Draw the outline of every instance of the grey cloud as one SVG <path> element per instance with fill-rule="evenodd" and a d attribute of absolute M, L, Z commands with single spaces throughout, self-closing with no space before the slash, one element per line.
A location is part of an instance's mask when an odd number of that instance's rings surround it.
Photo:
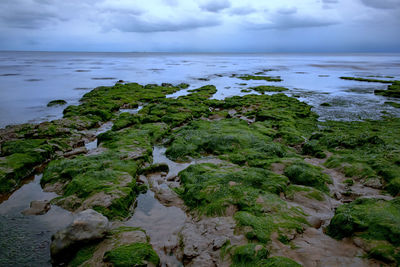
<path fill-rule="evenodd" d="M 218 0 L 214 1 L 209 1 L 198 6 L 203 10 L 216 13 L 222 10 L 229 8 L 231 5 L 231 3 L 227 0 Z"/>
<path fill-rule="evenodd" d="M 361 0 L 361 2 L 365 5 L 373 8 L 384 9 L 391 9 L 395 8 L 400 7 L 400 1 L 398 0 Z"/>
<path fill-rule="evenodd" d="M 251 14 L 256 12 L 257 10 L 251 7 L 236 7 L 238 8 L 233 8 L 229 10 L 229 14 L 234 15 L 246 15 Z"/>
<path fill-rule="evenodd" d="M 57 15 L 54 11 L 48 10 L 44 8 L 38 8 L 38 4 L 27 4 L 22 1 L 6 2 L 8 1 L 0 3 L 0 24 L 4 25 L 8 28 L 14 28 L 35 29 L 40 28 L 47 24 L 51 21 L 59 20 Z"/>
<path fill-rule="evenodd" d="M 119 16 L 112 20 L 111 24 L 105 26 L 106 29 L 116 29 L 123 32 L 139 32 L 143 33 L 150 32 L 173 32 L 189 30 L 199 28 L 216 26 L 221 24 L 220 20 L 212 18 L 205 18 L 201 19 L 191 18 L 187 18 L 179 21 L 165 20 L 166 19 L 155 21 L 146 21 L 142 18 L 138 16 Z"/>
<path fill-rule="evenodd" d="M 325 4 L 335 4 L 339 2 L 339 0 L 323 0 L 321 1 Z"/>
<path fill-rule="evenodd" d="M 334 25 L 339 23 L 339 22 L 328 19 L 323 18 L 319 18 L 307 16 L 293 15 L 283 15 L 277 14 L 273 16 L 270 23 L 254 24 L 250 25 L 250 28 L 259 30 L 272 29 L 284 30 L 287 29 L 306 28 L 321 27 Z"/>
<path fill-rule="evenodd" d="M 289 8 L 281 8 L 276 11 L 280 14 L 286 15 L 289 15 L 297 13 L 297 9 L 296 7 L 293 7 Z"/>
<path fill-rule="evenodd" d="M 179 1 L 177 0 L 163 0 L 163 2 L 167 4 L 169 6 L 177 6 L 179 5 Z"/>

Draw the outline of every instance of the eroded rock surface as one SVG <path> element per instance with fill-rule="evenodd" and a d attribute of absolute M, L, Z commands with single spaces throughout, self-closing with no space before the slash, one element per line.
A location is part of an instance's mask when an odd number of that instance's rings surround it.
<path fill-rule="evenodd" d="M 51 249 L 51 254 L 54 261 L 60 263 L 69 259 L 72 257 L 78 248 L 90 242 L 104 238 L 109 229 L 109 223 L 107 218 L 94 210 L 89 209 L 78 213 L 70 225 L 54 234 L 52 238 Z"/>

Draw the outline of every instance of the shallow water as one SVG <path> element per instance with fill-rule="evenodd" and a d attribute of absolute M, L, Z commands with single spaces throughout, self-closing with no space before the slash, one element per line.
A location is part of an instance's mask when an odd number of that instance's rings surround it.
<path fill-rule="evenodd" d="M 145 230 L 150 237 L 150 242 L 153 246 L 161 258 L 161 262 L 162 266 L 166 266 L 166 262 L 168 262 L 169 266 L 183 266 L 176 258 L 174 255 L 169 255 L 169 253 L 165 253 L 163 248 L 176 240 L 178 233 L 183 226 L 187 218 L 186 213 L 178 207 L 173 206 L 169 207 L 162 205 L 155 197 L 155 193 L 149 189 L 145 194 L 140 194 L 137 199 L 137 204 L 132 217 L 125 224 L 129 226 L 140 227 Z M 170 170 L 168 177 L 172 174 L 186 168 L 190 163 L 181 164 L 171 161 L 165 157 L 164 153 L 166 149 L 162 147 L 154 147 L 153 152 L 153 164 L 164 163 L 168 164 Z M 169 188 L 166 184 L 160 184 L 156 186 Z"/>
<path fill-rule="evenodd" d="M 52 205 L 50 210 L 45 215 L 22 215 L 22 211 L 29 208 L 31 200 L 50 200 L 58 195 L 54 193 L 44 192 L 40 185 L 40 180 L 43 175 L 35 175 L 34 179 L 17 190 L 6 200 L 0 204 L 0 266 L 51 266 L 50 259 L 50 243 L 52 234 L 68 225 L 72 220 L 72 214 L 58 206 Z"/>
<path fill-rule="evenodd" d="M 372 95 L 373 90 L 386 87 L 380 84 L 341 80 L 337 77 L 344 76 L 390 75 L 400 80 L 400 54 L 197 54 L 151 53 L 86 53 L 34 52 L 0 52 L 0 128 L 10 124 L 15 124 L 32 121 L 36 122 L 60 118 L 65 106 L 46 107 L 48 102 L 55 99 L 64 99 L 70 104 L 77 104 L 83 94 L 98 86 L 109 86 L 120 80 L 144 84 L 168 82 L 174 84 L 185 82 L 191 85 L 189 89 L 208 84 L 215 84 L 218 90 L 214 97 L 220 99 L 235 95 L 243 95 L 240 90 L 249 86 L 265 84 L 288 86 L 291 90 L 288 95 L 300 95 L 300 99 L 315 106 L 322 119 L 336 118 L 341 119 L 353 119 L 369 117 L 380 118 L 380 111 L 385 110 L 400 116 L 400 110 L 382 104 L 388 98 Z M 284 81 L 280 83 L 260 81 L 245 81 L 229 77 L 233 74 L 251 74 L 265 69 L 274 69 L 266 75 L 280 75 Z M 335 108 L 319 107 L 326 100 L 340 102 L 350 99 L 352 104 L 344 103 Z M 171 96 L 179 96 L 187 90 L 183 90 Z M 209 81 L 197 80 L 200 78 L 210 79 Z M 348 92 L 356 87 L 360 90 Z M 248 86 L 238 85 L 245 82 Z"/>

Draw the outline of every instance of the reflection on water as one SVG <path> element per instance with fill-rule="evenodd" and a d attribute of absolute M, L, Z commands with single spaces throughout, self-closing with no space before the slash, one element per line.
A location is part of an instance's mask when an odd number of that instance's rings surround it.
<path fill-rule="evenodd" d="M 268 70 L 267 75 L 279 75 L 285 80 L 278 85 L 286 86 L 300 94 L 301 99 L 317 107 L 325 100 L 305 92 L 314 92 L 316 96 L 326 92 L 333 98 L 337 96 L 349 98 L 356 103 L 355 107 L 341 107 L 335 112 L 343 119 L 353 119 L 353 112 L 363 112 L 374 118 L 379 118 L 381 109 L 400 115 L 398 110 L 382 106 L 386 98 L 369 93 L 359 94 L 348 93 L 348 89 L 355 86 L 375 88 L 383 85 L 340 80 L 339 76 L 370 76 L 392 76 L 400 80 L 400 54 L 185 54 L 151 53 L 83 53 L 17 52 L 0 52 L 0 126 L 31 121 L 42 121 L 62 117 L 62 108 L 47 108 L 46 104 L 53 99 L 64 99 L 70 104 L 78 104 L 78 100 L 85 92 L 73 88 L 93 88 L 99 86 L 109 86 L 120 80 L 144 84 L 165 82 L 176 84 L 183 82 L 189 83 L 192 88 L 210 84 L 215 84 L 218 90 L 214 97 L 220 99 L 235 95 L 243 95 L 240 90 L 248 86 L 242 86 L 237 78 L 229 78 L 233 74 L 245 74 Z M 263 81 L 245 81 L 250 86 L 266 84 L 277 85 Z M 316 109 L 323 117 L 332 118 L 326 115 L 324 109 Z M 32 107 L 36 109 L 27 111 Z"/>
<path fill-rule="evenodd" d="M 60 229 L 65 227 L 72 221 L 72 217 L 71 213 L 57 206 L 52 205 L 51 209 L 45 215 L 23 215 L 21 212 L 29 207 L 32 200 L 50 200 L 58 195 L 54 193 L 48 193 L 43 191 L 40 185 L 40 180 L 43 175 L 36 175 L 33 181 L 26 184 L 16 191 L 6 200 L 0 204 L 0 266 L 51 266 L 50 259 L 50 245 L 51 235 Z"/>

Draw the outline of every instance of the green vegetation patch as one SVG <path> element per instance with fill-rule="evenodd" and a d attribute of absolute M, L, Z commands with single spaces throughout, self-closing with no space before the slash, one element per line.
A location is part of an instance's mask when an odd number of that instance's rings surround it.
<path fill-rule="evenodd" d="M 372 246 L 370 256 L 379 258 L 388 261 L 396 261 L 398 265 L 400 262 L 400 198 L 389 201 L 374 199 L 358 199 L 351 203 L 343 205 L 337 208 L 335 215 L 332 219 L 327 232 L 332 237 L 340 239 L 344 237 L 357 236 L 363 239 Z M 376 241 L 388 241 L 386 242 L 374 242 Z"/>
<path fill-rule="evenodd" d="M 353 77 L 340 77 L 340 79 L 347 80 L 351 80 L 364 82 L 368 82 L 383 83 L 392 83 L 395 81 L 387 80 L 373 79 L 369 78 Z"/>
<path fill-rule="evenodd" d="M 189 90 L 190 94 L 174 99 L 162 99 L 145 106 L 139 113 L 141 122 L 143 123 L 150 122 L 160 122 L 167 123 L 171 128 L 174 127 L 179 126 L 194 119 L 211 114 L 209 107 L 206 103 L 207 99 L 213 95 L 216 91 L 215 86 L 203 86 L 203 87 L 191 90 Z"/>
<path fill-rule="evenodd" d="M 245 244 L 247 245 L 238 246 L 231 248 L 232 260 L 232 267 L 236 267 L 265 266 L 265 263 L 269 253 L 262 245 L 252 244 Z"/>
<path fill-rule="evenodd" d="M 122 84 L 118 83 L 111 87 L 99 87 L 84 95 L 81 100 L 81 104 L 78 106 L 68 106 L 64 111 L 64 117 L 67 118 L 77 116 L 82 116 L 97 122 L 110 120 L 113 116 L 113 113 L 117 111 L 121 108 L 136 108 L 140 102 L 147 102 L 165 98 L 166 95 L 181 90 L 181 87 L 150 85 L 143 86 L 136 83 L 132 83 Z"/>
<path fill-rule="evenodd" d="M 154 143 L 162 138 L 169 130 L 167 125 L 163 123 L 148 123 L 146 124 L 141 124 L 136 127 L 126 128 L 119 131 L 108 131 L 99 135 L 98 138 L 98 144 L 113 151 L 117 151 L 121 154 L 120 157 L 125 158 L 138 159 L 142 159 L 149 162 L 152 152 L 152 147 Z"/>
<path fill-rule="evenodd" d="M 197 157 L 208 154 L 221 155 L 222 158 L 228 159 L 235 163 L 243 163 L 247 162 L 250 166 L 262 165 L 268 163 L 268 160 L 278 157 L 282 157 L 286 155 L 286 149 L 282 144 L 273 142 L 271 138 L 265 135 L 262 131 L 267 130 L 261 125 L 248 125 L 244 120 L 236 119 L 225 119 L 217 121 L 194 121 L 188 125 L 181 128 L 172 135 L 172 140 L 171 144 L 167 150 L 165 155 L 174 160 L 187 160 L 188 157 Z"/>
<path fill-rule="evenodd" d="M 145 266 L 149 263 L 151 263 L 158 267 L 160 260 L 156 252 L 152 248 L 150 244 L 144 243 L 133 243 L 133 244 L 121 246 L 114 249 L 105 253 L 104 261 L 109 262 L 114 266 L 117 267 L 143 266 Z"/>
<path fill-rule="evenodd" d="M 248 75 L 244 75 L 242 76 L 238 76 L 237 78 L 244 80 L 263 80 L 271 82 L 281 82 L 282 80 L 280 76 L 270 76 Z"/>
<path fill-rule="evenodd" d="M 387 89 L 385 90 L 376 90 L 373 92 L 377 95 L 380 95 L 388 97 L 391 97 L 400 98 L 400 81 L 394 81 L 393 84 L 389 85 Z"/>
<path fill-rule="evenodd" d="M 360 180 L 367 182 L 372 179 L 378 180 L 389 193 L 395 196 L 399 194 L 400 190 L 399 182 L 400 172 L 400 132 L 397 130 L 400 126 L 400 119 L 396 118 L 385 118 L 378 121 L 333 122 L 333 121 L 321 123 L 321 131 L 310 136 L 312 146 L 305 151 L 305 154 L 314 154 L 320 151 L 329 151 L 334 154 L 325 162 L 325 166 L 338 169 L 349 178 Z"/>
<path fill-rule="evenodd" d="M 303 266 L 293 260 L 288 258 L 279 256 L 274 256 L 276 257 L 271 257 L 267 259 L 267 260 L 263 266 L 266 267 L 299 267 Z"/>
<path fill-rule="evenodd" d="M 239 226 L 248 226 L 246 233 L 247 239 L 256 240 L 263 243 L 267 243 L 270 239 L 270 235 L 274 232 L 285 233 L 289 231 L 296 231 L 301 232 L 306 223 L 304 215 L 301 211 L 294 208 L 288 208 L 285 202 L 279 198 L 278 194 L 284 191 L 288 183 L 288 179 L 284 176 L 273 173 L 264 169 L 256 168 L 242 167 L 227 164 L 217 165 L 207 163 L 190 166 L 179 174 L 182 186 L 176 190 L 184 201 L 187 206 L 197 211 L 201 214 L 205 214 L 211 216 L 218 216 L 223 215 L 234 206 L 237 211 L 234 216 Z"/>
<path fill-rule="evenodd" d="M 91 244 L 93 245 L 88 245 L 79 250 L 74 257 L 69 263 L 68 266 L 71 267 L 76 267 L 80 266 L 88 260 L 91 259 L 97 247 L 97 244 Z"/>
<path fill-rule="evenodd" d="M 260 93 L 264 94 L 266 92 L 281 92 L 289 90 L 288 88 L 276 86 L 267 86 L 264 85 L 260 86 L 252 87 L 248 88 L 251 89 Z"/>
<path fill-rule="evenodd" d="M 393 101 L 388 101 L 384 103 L 386 104 L 384 105 L 389 105 L 396 108 L 400 108 L 400 103 L 392 102 Z"/>
<path fill-rule="evenodd" d="M 136 186 L 135 179 L 132 178 L 136 176 L 138 167 L 138 163 L 134 161 L 121 159 L 120 155 L 114 152 L 108 152 L 97 155 L 89 156 L 79 156 L 73 159 L 64 159 L 52 161 L 46 169 L 41 180 L 41 185 L 58 182 L 65 183 L 63 190 L 63 195 L 56 200 L 68 210 L 75 210 L 87 199 L 96 194 L 101 192 L 105 195 L 109 195 L 112 200 L 111 203 L 101 202 L 97 201 L 92 204 L 92 208 L 111 218 L 127 217 L 130 206 L 134 200 L 140 189 Z M 70 196 L 78 198 L 75 202 L 62 202 Z"/>
<path fill-rule="evenodd" d="M 47 105 L 47 107 L 50 107 L 58 105 L 64 105 L 68 103 L 64 100 L 54 100 L 50 101 Z"/>
<path fill-rule="evenodd" d="M 287 176 L 292 183 L 296 184 L 309 186 L 314 187 L 320 190 L 325 192 L 329 192 L 327 185 L 327 183 L 332 183 L 328 175 L 322 172 L 322 168 L 308 164 L 307 163 L 298 161 L 286 167 L 284 171 L 285 176 Z"/>

